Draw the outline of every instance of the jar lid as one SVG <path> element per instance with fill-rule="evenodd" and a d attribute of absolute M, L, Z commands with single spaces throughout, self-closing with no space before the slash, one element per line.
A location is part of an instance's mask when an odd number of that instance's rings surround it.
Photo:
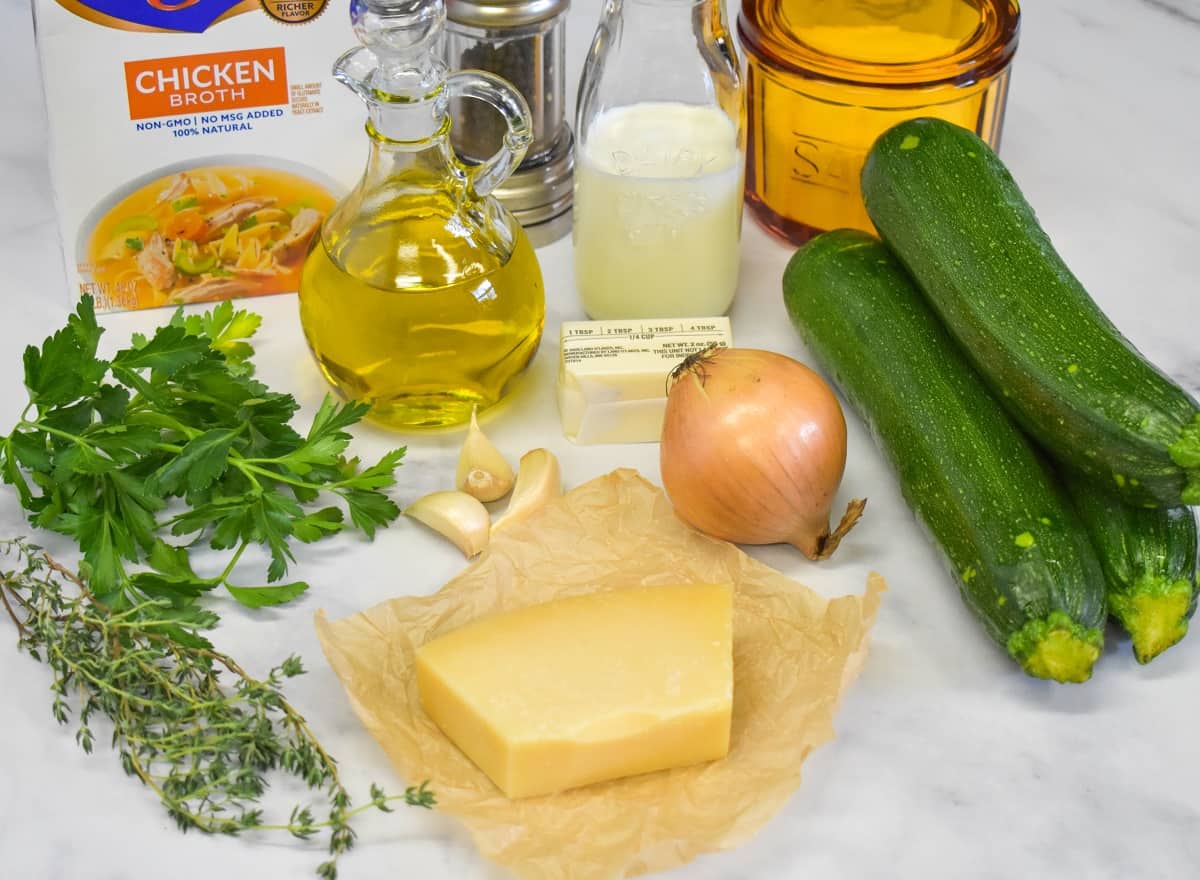
<path fill-rule="evenodd" d="M 1017 47 L 1020 13 L 1018 0 L 840 0 L 818 3 L 789 0 L 743 0 L 738 20 L 739 37 L 747 53 L 774 67 L 807 77 L 859 84 L 902 85 L 932 85 L 945 82 L 971 82 L 996 73 L 1008 65 Z"/>
<path fill-rule="evenodd" d="M 446 0 L 447 16 L 450 21 L 458 24 L 486 28 L 509 28 L 538 23 L 565 13 L 570 5 L 570 0 Z"/>

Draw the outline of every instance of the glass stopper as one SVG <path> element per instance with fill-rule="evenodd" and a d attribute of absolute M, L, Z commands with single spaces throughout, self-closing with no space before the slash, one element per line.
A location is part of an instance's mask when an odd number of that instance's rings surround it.
<path fill-rule="evenodd" d="M 435 92 L 445 79 L 446 70 L 437 51 L 445 18 L 444 0 L 355 0 L 351 10 L 354 32 L 361 43 L 369 52 L 374 63 L 365 83 L 378 96 L 390 96 L 395 99 L 421 100 Z"/>

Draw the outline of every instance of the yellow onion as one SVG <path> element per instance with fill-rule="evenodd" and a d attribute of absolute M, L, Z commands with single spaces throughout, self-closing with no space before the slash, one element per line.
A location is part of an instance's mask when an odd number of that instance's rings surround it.
<path fill-rule="evenodd" d="M 687 358 L 670 375 L 660 454 L 662 482 L 680 518 L 712 537 L 743 544 L 791 543 L 811 559 L 826 559 L 862 514 L 866 499 L 851 501 L 838 527 L 831 532 L 829 515 L 846 463 L 846 425 L 841 407 L 829 386 L 813 370 L 786 356 L 762 350 L 713 347 Z"/>

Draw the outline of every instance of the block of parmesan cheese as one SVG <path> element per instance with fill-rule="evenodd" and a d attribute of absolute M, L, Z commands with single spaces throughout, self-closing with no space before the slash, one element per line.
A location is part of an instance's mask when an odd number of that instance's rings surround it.
<path fill-rule="evenodd" d="M 596 782 L 722 758 L 729 749 L 733 683 L 732 658 L 732 588 L 724 583 L 630 588 L 561 599 L 481 619 L 432 640 L 416 651 L 416 675 L 422 706 L 445 734 L 511 798 L 541 795 Z"/>

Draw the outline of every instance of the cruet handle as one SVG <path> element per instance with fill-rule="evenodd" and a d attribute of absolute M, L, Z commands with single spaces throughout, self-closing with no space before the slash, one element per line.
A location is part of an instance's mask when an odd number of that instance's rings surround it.
<path fill-rule="evenodd" d="M 482 163 L 468 168 L 468 184 L 473 197 L 482 197 L 488 195 L 514 172 L 523 159 L 533 139 L 532 117 L 525 99 L 504 79 L 488 72 L 471 70 L 453 74 L 446 79 L 446 90 L 449 98 L 470 98 L 485 101 L 495 108 L 506 120 L 507 128 L 499 151 Z"/>

